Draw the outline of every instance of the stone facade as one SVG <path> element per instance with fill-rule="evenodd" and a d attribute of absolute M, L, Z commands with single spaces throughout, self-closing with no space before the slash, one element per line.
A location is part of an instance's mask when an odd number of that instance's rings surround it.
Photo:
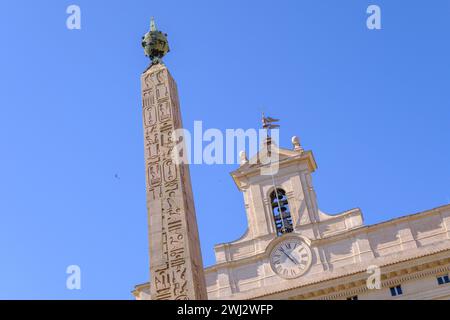
<path fill-rule="evenodd" d="M 279 171 L 275 178 L 276 187 L 285 190 L 289 201 L 294 229 L 293 233 L 277 237 L 271 210 L 269 195 L 274 188 L 273 179 L 269 176 L 259 175 L 259 165 L 245 164 L 231 174 L 243 194 L 248 220 L 248 229 L 243 237 L 233 242 L 217 245 L 215 249 L 217 264 L 205 269 L 209 299 L 345 299 L 356 296 L 360 299 L 392 299 L 389 288 L 401 284 L 403 293 L 395 298 L 448 298 L 450 294 L 450 285 L 439 286 L 435 277 L 448 274 L 450 267 L 450 205 L 371 226 L 364 226 L 361 210 L 356 208 L 337 215 L 328 215 L 319 210 L 311 175 L 317 168 L 312 152 L 304 152 L 301 147 L 293 150 L 279 149 L 280 158 Z M 283 279 L 272 269 L 269 259 L 270 252 L 275 245 L 292 236 L 303 238 L 313 253 L 310 268 L 297 279 Z M 369 276 L 367 269 L 380 267 L 381 279 L 381 289 L 369 290 L 366 283 Z"/>
<path fill-rule="evenodd" d="M 319 210 L 311 174 L 318 168 L 311 151 L 305 151 L 299 146 L 298 139 L 294 137 L 294 150 L 279 148 L 279 171 L 274 177 L 261 174 L 261 167 L 255 159 L 243 162 L 239 168 L 231 174 L 238 188 L 243 194 L 249 228 L 239 240 L 215 246 L 216 264 L 205 269 L 205 274 L 209 299 L 302 299 L 343 300 L 351 298 L 364 299 L 450 299 L 450 284 L 439 284 L 436 277 L 449 275 L 450 267 L 450 205 L 441 207 L 370 226 L 364 226 L 361 209 L 354 209 L 335 215 L 328 215 Z M 299 243 L 306 245 L 311 252 L 310 256 L 304 254 L 304 269 L 300 276 L 289 279 L 277 273 L 271 262 L 271 252 L 290 239 L 298 239 Z M 278 236 L 270 197 L 274 189 L 274 183 L 277 189 L 286 191 L 294 231 Z M 137 299 L 147 299 L 148 283 L 137 287 L 134 293 Z M 379 288 L 369 289 L 366 281 L 375 272 L 379 273 Z M 400 285 L 401 294 L 393 296 L 390 289 Z"/>

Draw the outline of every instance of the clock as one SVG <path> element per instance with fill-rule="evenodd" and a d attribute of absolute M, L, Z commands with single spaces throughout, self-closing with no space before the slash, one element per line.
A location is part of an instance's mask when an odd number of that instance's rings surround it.
<path fill-rule="evenodd" d="M 297 278 L 304 274 L 310 267 L 312 259 L 312 254 L 308 245 L 299 238 L 294 237 L 290 237 L 277 244 L 272 250 L 270 254 L 270 263 L 272 268 L 275 273 L 284 278 L 289 279 Z"/>

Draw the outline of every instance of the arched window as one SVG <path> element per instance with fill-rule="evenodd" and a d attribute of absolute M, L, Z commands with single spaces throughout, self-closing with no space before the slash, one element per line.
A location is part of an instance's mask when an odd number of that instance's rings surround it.
<path fill-rule="evenodd" d="M 283 189 L 275 189 L 270 195 L 271 203 L 271 207 L 278 236 L 288 233 L 293 232 L 293 224 L 290 210 L 287 198 L 286 193 Z"/>

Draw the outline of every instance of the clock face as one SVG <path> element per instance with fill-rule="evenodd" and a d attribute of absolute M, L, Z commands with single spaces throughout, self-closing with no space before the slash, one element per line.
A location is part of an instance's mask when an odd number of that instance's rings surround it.
<path fill-rule="evenodd" d="M 271 266 L 275 273 L 284 278 L 291 279 L 299 277 L 306 272 L 310 265 L 312 256 L 311 251 L 307 244 L 300 239 L 296 238 L 290 238 L 283 241 L 274 247 L 270 255 L 270 260 Z"/>

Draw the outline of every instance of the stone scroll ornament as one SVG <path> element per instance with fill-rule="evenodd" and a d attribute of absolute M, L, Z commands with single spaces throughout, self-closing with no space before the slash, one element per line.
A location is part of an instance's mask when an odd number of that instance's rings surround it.
<path fill-rule="evenodd" d="M 178 96 L 176 85 L 167 68 L 162 62 L 163 56 L 169 52 L 167 35 L 157 30 L 153 19 L 150 30 L 143 38 L 142 44 L 146 55 L 151 59 L 151 66 L 141 75 L 144 137 L 147 189 L 147 202 L 149 225 L 151 292 L 151 300 L 207 300 L 207 295 L 195 211 L 193 200 L 189 169 L 187 164 L 179 164 L 174 159 L 174 149 L 177 142 L 173 137 L 173 132 L 182 127 Z"/>

